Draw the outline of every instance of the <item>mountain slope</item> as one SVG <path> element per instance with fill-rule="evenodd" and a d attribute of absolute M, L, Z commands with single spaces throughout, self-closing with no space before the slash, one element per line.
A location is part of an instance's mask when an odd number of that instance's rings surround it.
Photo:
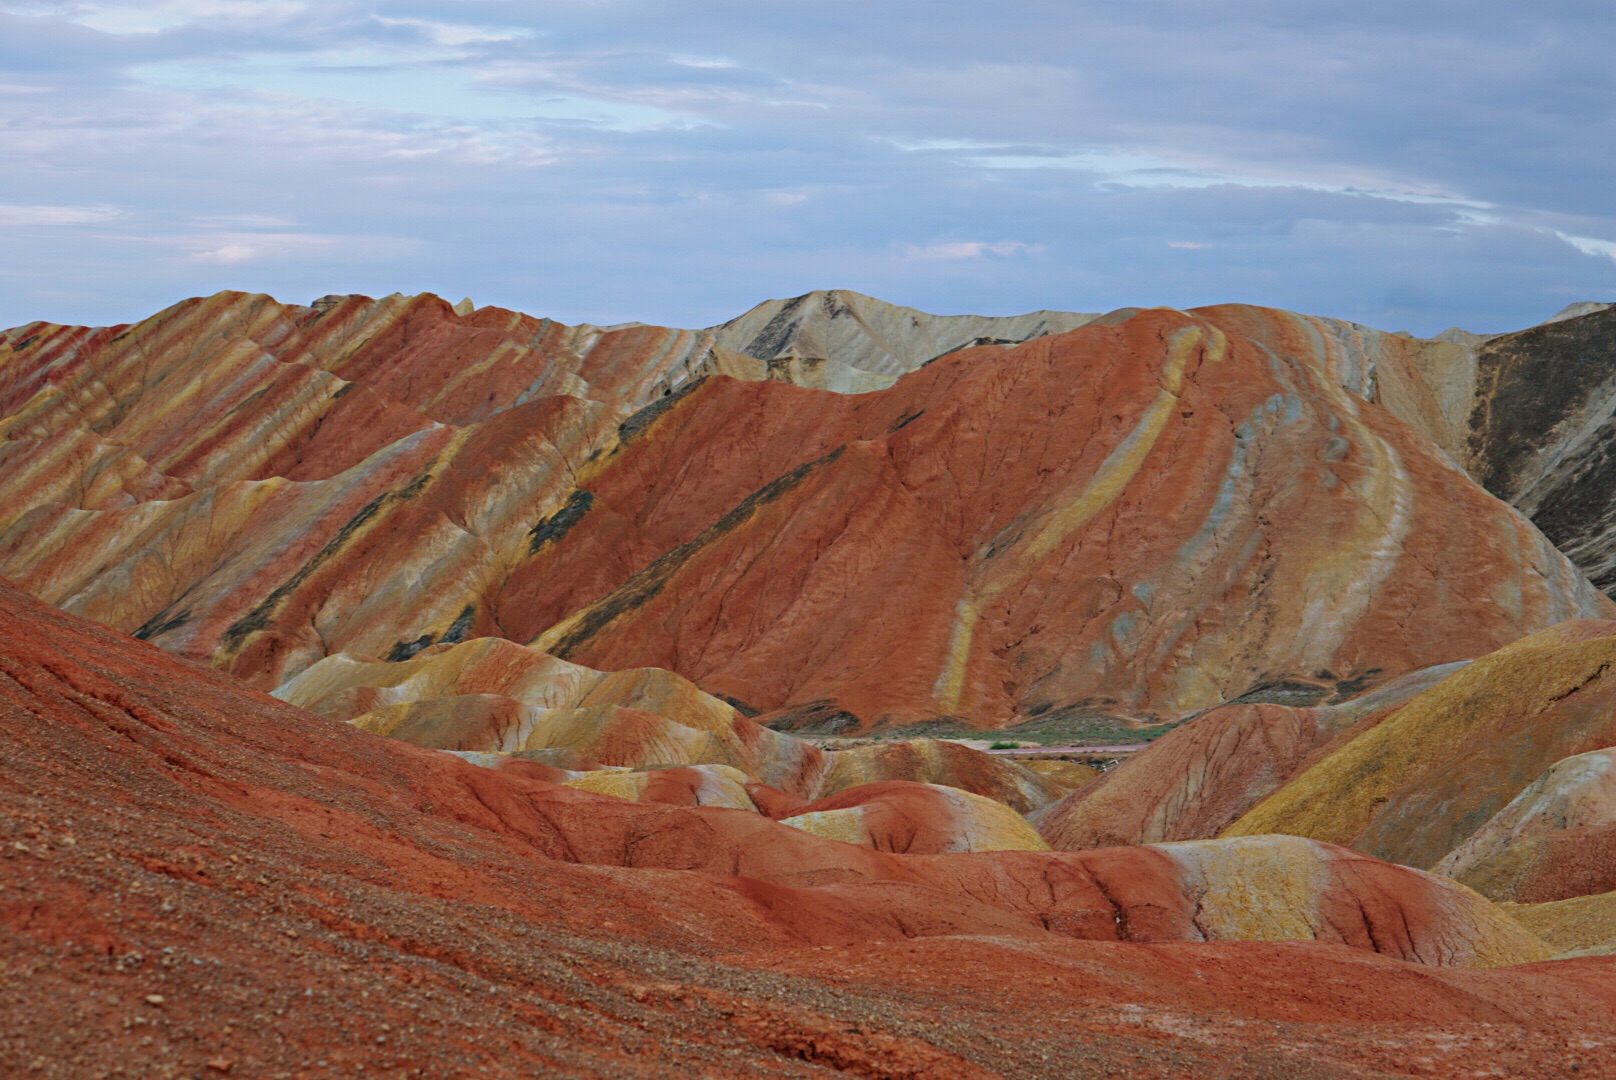
<path fill-rule="evenodd" d="M 1324 690 L 1488 652 L 1531 627 L 1614 610 L 1541 537 L 1396 420 L 1343 390 L 1306 322 L 1244 309 L 1198 316 L 1156 310 L 982 356 L 966 349 L 910 375 L 890 390 L 854 398 L 714 378 L 692 389 L 584 473 L 590 507 L 507 580 L 501 603 L 506 632 L 591 666 L 665 665 L 782 723 L 853 727 L 954 715 L 985 727 L 1060 710 L 1168 715 L 1218 704 L 1278 678 L 1312 680 Z"/>
<path fill-rule="evenodd" d="M 664 666 L 785 726 L 833 731 L 950 717 L 987 728 L 1034 716 L 1176 717 L 1277 681 L 1305 681 L 1324 696 L 1441 662 L 1473 657 L 1563 618 L 1616 613 L 1523 519 L 1484 494 L 1429 444 L 1365 397 L 1393 399 L 1419 415 L 1446 415 L 1417 372 L 1425 347 L 1338 323 L 1252 308 L 1126 312 L 1017 346 L 955 350 L 880 392 L 851 396 L 715 374 L 734 356 L 701 335 L 650 328 L 568 328 L 491 308 L 463 315 L 435 298 L 336 298 L 307 309 L 224 293 L 112 333 L 36 328 L 10 333 L 0 354 L 1 423 L 22 456 L 0 479 L 30 494 L 0 513 L 0 569 L 35 595 L 271 689 L 335 652 L 399 660 L 432 645 L 500 635 L 597 668 Z"/>
<path fill-rule="evenodd" d="M 430 1073 L 601 1075 L 1097 1075 L 1121 1067 L 1136 1075 L 1286 1075 L 1301 1037 L 1316 1075 L 1346 1075 L 1422 1053 L 1449 1073 L 1491 1064 L 1525 1076 L 1616 1065 L 1602 1032 L 1614 1006 L 1609 958 L 1471 973 L 1436 965 L 1539 956 L 1544 948 L 1474 895 L 1434 878 L 1304 841 L 1251 841 L 1067 855 L 1030 853 L 902 858 L 828 842 L 739 811 L 642 806 L 592 796 L 373 737 L 293 708 L 0 587 L 0 829 L 6 868 L 0 935 L 14 977 L 0 982 L 0 1068 L 71 1077 L 139 1060 L 155 1072 L 420 1069 Z M 1329 937 L 1357 946 L 1235 941 L 1175 947 L 1136 942 L 1198 939 L 1195 917 L 1216 937 Z M 1174 1021 L 1171 1040 L 1134 1024 L 1137 1002 Z M 1244 907 L 1251 887 L 1278 890 L 1265 910 Z M 989 999 L 968 991 L 987 977 L 1003 991 Z"/>
<path fill-rule="evenodd" d="M 787 300 L 770 300 L 709 331 L 720 345 L 766 362 L 773 377 L 801 385 L 834 390 L 860 392 L 885 388 L 900 376 L 950 352 L 973 345 L 1012 344 L 1074 329 L 1098 318 L 1095 314 L 1043 311 L 1004 317 L 932 315 L 846 290 L 815 291 Z"/>
<path fill-rule="evenodd" d="M 1434 868 L 1564 758 L 1616 746 L 1616 676 L 1616 623 L 1566 622 L 1481 658 L 1419 694 L 1376 725 L 1352 738 L 1290 779 L 1223 832 L 1230 836 L 1287 832 L 1341 844 L 1409 865 Z M 1599 892 L 1616 886 L 1613 881 L 1593 885 Z"/>
<path fill-rule="evenodd" d="M 1468 468 L 1487 488 L 1521 509 L 1603 589 L 1616 587 L 1616 445 L 1616 308 L 1606 308 L 1489 340 L 1477 351 L 1476 384 L 1465 451 Z"/>

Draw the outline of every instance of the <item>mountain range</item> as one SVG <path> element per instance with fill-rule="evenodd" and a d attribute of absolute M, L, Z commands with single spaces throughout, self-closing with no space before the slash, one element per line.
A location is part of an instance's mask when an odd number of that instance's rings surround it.
<path fill-rule="evenodd" d="M 185 301 L 128 327 L 28 325 L 0 332 L 0 691 L 7 731 L 0 841 L 14 885 L 0 896 L 0 928 L 24 977 L 0 993 L 0 1066 L 85 1076 L 144 1055 L 179 1074 L 375 1068 L 595 1075 L 1182 1075 L 1294 1075 L 1301 1053 L 1316 1073 L 1616 1070 L 1616 756 L 1616 484 L 1616 307 L 1588 302 L 1515 334 L 1414 336 L 1244 304 L 994 317 L 929 315 L 842 290 L 768 302 L 712 329 L 576 325 L 434 296 L 328 296 L 303 306 L 236 292 Z"/>

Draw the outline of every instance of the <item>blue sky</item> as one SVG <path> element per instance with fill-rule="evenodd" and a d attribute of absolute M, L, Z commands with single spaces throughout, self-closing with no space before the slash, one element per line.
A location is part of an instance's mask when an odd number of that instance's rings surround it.
<path fill-rule="evenodd" d="M 1574 300 L 1616 298 L 1616 3 L 1200 0 L 873 3 L 586 0 L 351 3 L 294 0 L 0 1 L 0 321 L 127 322 L 184 296 L 241 287 L 303 302 L 328 292 L 432 291 L 576 321 L 710 325 L 767 298 L 842 286 L 943 314 L 1252 301 L 1427 334 L 1455 324 L 1483 332 L 1528 326 Z"/>

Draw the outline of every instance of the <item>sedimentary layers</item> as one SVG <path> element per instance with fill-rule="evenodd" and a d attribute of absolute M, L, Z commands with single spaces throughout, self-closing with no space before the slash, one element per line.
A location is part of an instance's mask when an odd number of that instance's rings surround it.
<path fill-rule="evenodd" d="M 1419 1051 L 1450 1072 L 1485 1060 L 1527 1074 L 1616 1065 L 1601 1032 L 1615 1003 L 1609 957 L 1494 973 L 1454 970 L 1537 960 L 1552 949 L 1506 912 L 1452 882 L 1305 839 L 1274 837 L 1089 852 L 903 856 L 827 840 L 745 811 L 615 800 L 380 738 L 298 709 L 0 588 L 0 712 L 6 768 L 0 790 L 7 888 L 0 900 L 0 938 L 19 977 L 0 983 L 0 1065 L 73 1074 L 131 1061 L 244 1072 L 386 1066 L 444 1074 L 480 1066 L 497 1073 L 813 1075 L 815 1067 L 903 1075 L 1101 1071 L 1124 1064 L 1140 1075 L 1250 1070 L 1253 1062 L 1285 1062 L 1299 1022 L 1328 1018 L 1311 1045 L 1308 1067 L 1349 1070 Z M 1142 1003 L 1171 1017 L 1182 1041 L 1166 1050 L 1125 1018 Z M 990 1001 L 974 991 L 986 978 L 1002 988 Z"/>
<path fill-rule="evenodd" d="M 1609 899 L 1616 885 L 1616 647 L 1616 622 L 1571 621 L 1538 633 L 1472 662 L 1414 673 L 1341 705 L 1300 707 L 1272 703 L 1225 706 L 1188 721 L 1112 772 L 1033 814 L 1041 836 L 1058 851 L 1199 838 L 1291 834 L 1325 841 L 1453 878 L 1495 900 L 1524 904 L 1533 910 L 1528 926 L 1553 926 L 1552 938 L 1567 950 L 1604 947 Z"/>
<path fill-rule="evenodd" d="M 1278 320 L 1316 336 L 1329 366 L 1344 387 L 1390 411 L 1432 441 L 1490 491 L 1522 511 L 1600 587 L 1610 592 L 1616 583 L 1616 425 L 1616 304 L 1585 302 L 1573 304 L 1542 324 L 1518 332 L 1483 336 L 1454 330 L 1427 341 L 1333 320 L 1284 315 Z"/>
<path fill-rule="evenodd" d="M 1464 451 L 1467 467 L 1486 487 L 1522 510 L 1603 589 L 1616 588 L 1616 447 L 1616 308 L 1607 308 L 1488 340 L 1476 350 L 1474 391 Z"/>
<path fill-rule="evenodd" d="M 1574 755 L 1554 763 L 1433 868 L 1495 898 L 1533 902 L 1602 893 L 1616 889 L 1616 748 Z"/>
<path fill-rule="evenodd" d="M 1308 769 L 1235 824 L 1235 832 L 1266 832 L 1262 825 L 1282 818 L 1330 840 L 1359 843 L 1418 865 L 1430 865 L 1454 846 L 1467 818 L 1488 819 L 1542 772 L 1560 758 L 1616 743 L 1616 719 L 1606 699 L 1616 688 L 1609 675 L 1616 657 L 1616 623 L 1570 622 L 1527 638 L 1476 661 L 1414 698 L 1379 724 Z M 1433 801 L 1447 804 L 1462 798 L 1462 812 L 1431 815 L 1423 812 Z"/>
<path fill-rule="evenodd" d="M 351 722 L 362 730 L 421 746 L 460 752 L 495 768 L 530 762 L 571 771 L 699 766 L 735 770 L 751 800 L 746 805 L 776 818 L 849 788 L 891 780 L 948 786 L 1025 814 L 1055 800 L 1062 789 L 1017 764 L 955 743 L 916 740 L 829 751 L 761 726 L 674 673 L 656 667 L 601 673 L 502 639 L 486 638 L 432 646 L 407 660 L 380 663 L 340 654 L 324 659 L 275 691 L 276 696 L 326 717 Z M 574 784 L 636 800 L 688 802 L 687 798 L 637 772 L 637 778 L 567 777 Z M 720 783 L 716 773 L 686 779 L 698 804 L 700 785 Z"/>
<path fill-rule="evenodd" d="M 1437 339 L 1421 340 L 1318 319 L 1308 320 L 1334 337 L 1343 359 L 1344 384 L 1380 404 L 1439 445 L 1487 489 L 1521 510 L 1602 589 L 1616 588 L 1616 499 L 1611 496 L 1616 470 L 1611 449 L 1616 442 L 1616 305 L 1586 302 L 1571 305 L 1547 322 L 1518 332 L 1485 336 L 1450 330 Z"/>
<path fill-rule="evenodd" d="M 0 399 L 15 501 L 0 527 L 0 571 L 40 597 L 271 689 L 335 652 L 400 661 L 434 644 L 502 636 L 595 668 L 666 667 L 782 726 L 834 731 L 949 716 L 986 728 L 1065 711 L 1165 717 L 1218 704 L 1275 681 L 1302 680 L 1330 695 L 1433 664 L 1478 655 L 1559 619 L 1616 612 L 1534 530 L 1367 398 L 1394 398 L 1411 415 L 1443 411 L 1415 369 L 1430 357 L 1403 338 L 1257 308 L 1120 312 L 1065 334 L 947 353 L 880 392 L 850 397 L 760 379 L 711 335 L 644 327 L 572 328 L 492 308 L 463 314 L 433 297 L 333 298 L 308 308 L 227 293 L 178 306 L 138 326 L 100 332 L 35 326 L 8 333 L 0 360 Z M 1013 333 L 1053 330 L 1041 315 Z"/>
<path fill-rule="evenodd" d="M 582 476 L 591 507 L 506 582 L 507 632 L 590 666 L 666 665 L 782 724 L 853 727 L 950 715 L 987 727 L 1063 709 L 1170 715 L 1217 704 L 1273 681 L 1300 676 L 1326 691 L 1489 651 L 1529 628 L 1612 609 L 1520 516 L 1489 497 L 1405 426 L 1344 389 L 1307 322 L 1243 309 L 1198 315 L 1154 310 L 980 357 L 973 349 L 945 356 L 886 391 L 849 399 L 776 385 L 707 380 Z"/>
<path fill-rule="evenodd" d="M 1598 310 L 1511 339 L 1426 341 L 1252 307 L 944 320 L 833 292 L 773 303 L 712 331 L 577 327 L 425 297 L 332 297 L 303 308 L 234 293 L 185 303 L 132 328 L 26 327 L 0 335 L 0 570 L 53 609 L 0 582 L 0 937 L 22 978 L 0 979 L 0 1071 L 95 1072 L 139 1052 L 175 1071 L 321 1072 L 363 1062 L 444 1075 L 475 1069 L 591 1075 L 1079 1075 L 1120 1065 L 1137 1074 L 1397 1070 L 1541 1072 L 1612 1071 L 1611 897 L 1616 897 L 1616 609 L 1525 518 L 1472 481 L 1466 466 L 1539 517 L 1593 477 L 1602 406 L 1533 376 L 1555 342 L 1585 342 Z M 925 730 L 1185 719 L 1184 724 L 1103 777 L 1067 761 L 1031 768 L 955 743 L 917 739 L 830 750 L 793 735 L 936 721 Z M 1171 1022 L 1172 1050 L 1139 1036 L 1138 1004 Z M 1585 566 L 1605 527 L 1586 501 Z"/>
<path fill-rule="evenodd" d="M 1039 830 L 1053 847 L 1070 850 L 1116 845 L 1191 840 L 1216 836 L 1310 763 L 1374 725 L 1412 697 L 1453 673 L 1462 662 L 1412 673 L 1344 703 L 1299 708 L 1274 702 L 1226 705 L 1191 720 L 1160 737 L 1121 768 L 1113 770 L 1039 814 Z"/>

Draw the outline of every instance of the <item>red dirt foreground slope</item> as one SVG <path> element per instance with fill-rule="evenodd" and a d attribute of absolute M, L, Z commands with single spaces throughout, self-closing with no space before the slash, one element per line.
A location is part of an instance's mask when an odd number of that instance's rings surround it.
<path fill-rule="evenodd" d="M 1481 898 L 1448 882 L 1298 837 L 1089 852 L 900 857 L 821 839 L 747 812 L 634 804 L 579 792 L 386 739 L 301 711 L 0 586 L 0 1072 L 9 1075 L 400 1075 L 957 1076 L 1466 1074 L 1483 1068 L 1523 1076 L 1616 1071 L 1616 960 L 1603 957 L 1482 970 L 1433 965 L 1529 957 L 1547 950 Z M 1315 936 L 1338 943 L 1184 940 L 1241 933 L 1256 937 Z M 1217 910 L 1244 887 L 1231 919 Z"/>

